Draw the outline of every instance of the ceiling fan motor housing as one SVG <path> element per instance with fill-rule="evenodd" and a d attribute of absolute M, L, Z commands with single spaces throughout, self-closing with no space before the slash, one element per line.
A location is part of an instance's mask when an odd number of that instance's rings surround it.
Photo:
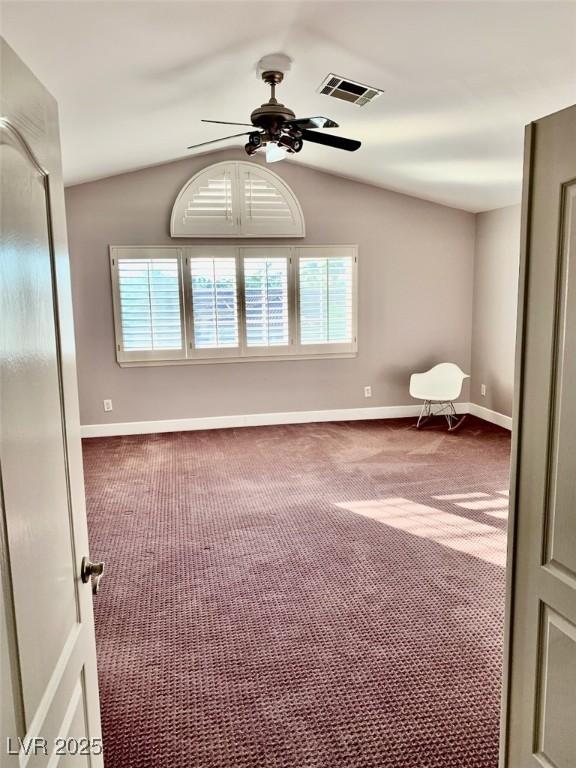
<path fill-rule="evenodd" d="M 290 109 L 284 105 L 279 103 L 275 102 L 268 102 L 255 109 L 251 114 L 251 121 L 253 125 L 265 130 L 270 130 L 274 132 L 280 130 L 283 123 L 296 118 L 295 113 Z"/>
<path fill-rule="evenodd" d="M 272 137 L 280 135 L 283 123 L 296 118 L 295 113 L 290 109 L 276 100 L 275 95 L 275 86 L 282 82 L 284 76 L 283 72 L 274 70 L 262 72 L 262 78 L 271 88 L 271 97 L 269 101 L 254 110 L 251 115 L 251 121 L 253 125 L 269 132 Z"/>

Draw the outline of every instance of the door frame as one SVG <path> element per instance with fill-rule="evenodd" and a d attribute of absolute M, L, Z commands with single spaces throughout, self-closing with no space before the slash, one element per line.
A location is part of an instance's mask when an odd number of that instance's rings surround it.
<path fill-rule="evenodd" d="M 534 124 L 530 123 L 525 128 L 521 213 L 519 270 L 514 379 L 511 446 L 509 517 L 508 517 L 504 638 L 500 729 L 499 768 L 506 768 L 510 709 L 510 672 L 513 637 L 513 624 L 514 616 L 512 595 L 514 591 L 516 558 L 515 547 L 518 522 L 516 477 L 520 461 L 520 451 L 522 427 L 522 410 L 524 378 L 523 374 L 525 350 L 525 325 L 527 290 L 527 258 L 529 242 L 529 225 L 528 221 L 532 195 L 532 182 L 531 175 L 533 148 Z"/>

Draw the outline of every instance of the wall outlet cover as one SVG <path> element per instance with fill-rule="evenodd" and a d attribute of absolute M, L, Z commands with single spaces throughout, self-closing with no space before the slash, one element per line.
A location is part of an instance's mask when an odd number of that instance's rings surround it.
<path fill-rule="evenodd" d="M 367 399 L 368 398 L 372 396 L 372 389 L 370 385 L 364 387 L 364 395 Z"/>
<path fill-rule="evenodd" d="M 110 399 L 105 399 L 103 402 L 104 410 L 105 412 L 109 412 L 113 410 L 112 400 Z"/>

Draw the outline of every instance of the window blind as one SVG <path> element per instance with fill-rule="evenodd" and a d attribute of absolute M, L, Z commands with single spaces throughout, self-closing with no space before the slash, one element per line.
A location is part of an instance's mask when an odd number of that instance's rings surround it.
<path fill-rule="evenodd" d="M 341 343 L 350 343 L 352 339 L 353 298 L 352 293 L 353 259 L 349 257 L 300 257 L 299 264 L 300 341 L 302 345 Z"/>
<path fill-rule="evenodd" d="M 232 179 L 227 171 L 218 176 L 203 178 L 192 191 L 191 197 L 184 211 L 184 221 L 190 220 L 195 221 L 205 219 L 232 219 Z"/>
<path fill-rule="evenodd" d="M 284 194 L 268 180 L 254 175 L 247 172 L 243 178 L 244 200 L 245 210 L 248 217 L 252 222 L 267 221 L 289 220 L 293 218 L 291 209 Z"/>
<path fill-rule="evenodd" d="M 282 346 L 289 344 L 288 268 L 288 259 L 284 257 L 274 257 L 270 258 L 264 257 L 248 257 L 244 259 L 245 323 L 246 321 L 246 343 L 248 347 Z"/>
<path fill-rule="evenodd" d="M 120 365 L 155 365 L 194 362 L 276 359 L 280 360 L 355 355 L 357 350 L 356 327 L 357 303 L 357 256 L 355 246 L 340 245 L 318 246 L 267 245 L 236 246 L 110 246 L 110 252 L 117 359 Z"/>
<path fill-rule="evenodd" d="M 236 268 L 236 259 L 232 257 L 220 258 L 194 258 L 190 259 L 194 337 L 194 345 L 196 349 L 222 348 L 236 348 L 239 343 Z"/>
<path fill-rule="evenodd" d="M 131 352 L 146 350 L 178 350 L 182 348 L 182 332 L 180 298 L 179 258 L 153 259 L 127 259 L 119 258 L 118 263 L 118 286 L 120 305 L 122 344 L 124 351 Z"/>

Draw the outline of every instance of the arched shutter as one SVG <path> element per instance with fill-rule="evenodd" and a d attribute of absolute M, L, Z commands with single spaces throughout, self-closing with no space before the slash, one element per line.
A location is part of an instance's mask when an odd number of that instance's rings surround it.
<path fill-rule="evenodd" d="M 239 186 L 242 232 L 243 236 L 304 236 L 304 222 L 302 212 L 297 199 L 291 189 L 277 175 L 262 167 L 246 163 L 239 163 Z"/>
<path fill-rule="evenodd" d="M 172 237 L 215 236 L 230 236 L 238 234 L 239 224 L 234 202 L 235 190 L 235 169 L 230 163 L 219 163 L 209 167 L 192 178 L 181 191 L 173 208 L 171 224 L 171 233 Z"/>
<path fill-rule="evenodd" d="M 171 237 L 303 237 L 305 233 L 304 219 L 299 202 L 289 186 L 276 174 L 263 167 L 247 162 L 222 162 L 210 166 L 191 178 L 180 192 L 173 208 L 171 223 Z"/>

